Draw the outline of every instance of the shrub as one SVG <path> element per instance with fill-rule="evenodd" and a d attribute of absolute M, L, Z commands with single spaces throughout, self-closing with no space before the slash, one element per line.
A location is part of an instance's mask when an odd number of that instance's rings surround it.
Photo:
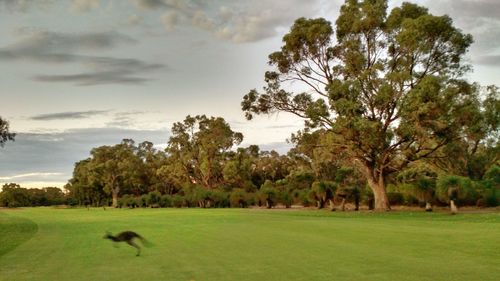
<path fill-rule="evenodd" d="M 469 178 L 453 175 L 442 175 L 438 176 L 436 184 L 436 193 L 437 197 L 441 202 L 445 203 L 449 203 L 450 200 L 455 200 L 458 204 L 465 205 L 475 205 L 478 198 L 477 193 L 474 188 L 474 183 Z"/>
<path fill-rule="evenodd" d="M 287 208 L 290 208 L 293 203 L 293 198 L 289 191 L 285 190 L 284 190 L 280 192 L 279 193 L 278 197 L 279 195 L 278 201 L 282 204 Z"/>
<path fill-rule="evenodd" d="M 148 206 L 147 202 L 148 200 L 148 196 L 149 198 L 148 194 L 143 194 L 143 195 L 136 197 L 137 205 L 139 207 L 146 207 Z"/>
<path fill-rule="evenodd" d="M 318 208 L 323 208 L 326 202 L 333 199 L 337 186 L 335 182 L 331 181 L 316 181 L 312 183 L 311 188 L 310 199 L 314 199 L 317 203 Z"/>
<path fill-rule="evenodd" d="M 388 200 L 390 205 L 403 205 L 404 203 L 404 197 L 402 193 L 396 192 L 388 192 L 387 195 Z"/>
<path fill-rule="evenodd" d="M 230 204 L 231 207 L 244 208 L 248 207 L 250 204 L 249 200 L 251 197 L 246 191 L 242 189 L 236 188 L 231 193 L 229 198 Z"/>
<path fill-rule="evenodd" d="M 278 191 L 277 191 L 269 180 L 265 180 L 267 181 L 265 182 L 257 193 L 256 196 L 261 203 L 266 204 L 267 208 L 271 208 L 276 205 L 276 204 L 278 200 Z"/>
<path fill-rule="evenodd" d="M 157 191 L 151 191 L 153 192 L 149 192 L 146 198 L 146 202 L 147 206 L 160 205 L 161 199 L 161 193 Z"/>
<path fill-rule="evenodd" d="M 185 204 L 184 200 L 185 202 L 184 196 L 177 194 L 176 194 L 171 197 L 171 203 L 173 207 L 180 208 L 184 206 Z"/>
<path fill-rule="evenodd" d="M 500 205 L 500 194 L 499 189 L 495 188 L 491 188 L 491 189 L 486 190 L 483 196 L 484 204 L 485 202 L 485 207 L 495 207 Z"/>
<path fill-rule="evenodd" d="M 230 207 L 229 193 L 222 190 L 216 189 L 217 190 L 212 190 L 209 195 L 210 200 L 213 202 L 213 207 L 219 208 L 223 208 Z"/>
<path fill-rule="evenodd" d="M 163 195 L 162 197 L 161 195 L 160 201 L 159 203 L 161 207 L 165 208 L 166 207 L 172 207 L 172 196 L 170 195 Z"/>

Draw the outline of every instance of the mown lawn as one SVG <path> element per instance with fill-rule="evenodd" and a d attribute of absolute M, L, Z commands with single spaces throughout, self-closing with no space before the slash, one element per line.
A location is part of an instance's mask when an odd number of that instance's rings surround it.
<path fill-rule="evenodd" d="M 0 280 L 190 280 L 500 280 L 500 213 L 450 215 L 443 213 L 404 212 L 368 213 L 313 211 L 234 209 L 107 209 L 73 209 L 30 208 L 17 210 L 0 210 Z M 114 233 L 124 230 L 135 230 L 153 243 L 152 247 L 144 248 L 141 256 L 136 258 L 134 248 L 122 243 L 117 249 L 110 240 L 101 239 L 107 230 Z"/>

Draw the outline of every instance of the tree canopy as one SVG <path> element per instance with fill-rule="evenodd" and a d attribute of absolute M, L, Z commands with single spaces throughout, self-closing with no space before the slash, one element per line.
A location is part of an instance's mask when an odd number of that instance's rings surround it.
<path fill-rule="evenodd" d="M 7 141 L 14 141 L 15 137 L 16 134 L 9 131 L 9 122 L 5 120 L 0 117 L 0 147 L 3 147 Z"/>

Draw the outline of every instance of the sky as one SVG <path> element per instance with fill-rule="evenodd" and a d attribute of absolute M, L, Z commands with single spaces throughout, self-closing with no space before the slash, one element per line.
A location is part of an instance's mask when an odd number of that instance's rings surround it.
<path fill-rule="evenodd" d="M 284 154 L 291 146 L 285 141 L 290 135 L 303 127 L 303 121 L 284 113 L 271 116 L 260 116 L 251 121 L 246 121 L 239 105 L 243 96 L 251 89 L 262 89 L 264 72 L 269 69 L 266 56 L 280 48 L 282 37 L 298 17 L 323 17 L 334 22 L 343 1 L 337 0 L 110 0 L 0 0 L 0 116 L 10 122 L 10 131 L 17 133 L 15 142 L 8 142 L 0 151 L 0 184 L 15 182 L 24 187 L 62 186 L 70 179 L 75 162 L 87 158 L 91 149 L 103 145 L 115 145 L 125 138 L 134 139 L 137 143 L 147 140 L 152 142 L 159 148 L 166 147 L 173 122 L 181 122 L 188 115 L 222 116 L 234 130 L 244 134 L 243 146 L 257 144 L 264 150 L 276 150 Z M 466 59 L 474 68 L 468 79 L 485 85 L 500 84 L 500 0 L 422 0 L 413 2 L 426 6 L 435 15 L 449 14 L 457 27 L 474 36 L 474 42 Z M 389 1 L 390 8 L 399 5 L 403 1 Z"/>

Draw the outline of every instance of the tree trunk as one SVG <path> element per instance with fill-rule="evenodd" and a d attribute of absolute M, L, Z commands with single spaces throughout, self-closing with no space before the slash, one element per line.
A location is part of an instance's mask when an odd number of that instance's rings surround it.
<path fill-rule="evenodd" d="M 112 206 L 113 208 L 117 208 L 118 206 L 118 198 L 119 188 L 115 188 L 111 190 L 112 194 Z"/>
<path fill-rule="evenodd" d="M 112 197 L 112 206 L 113 208 L 117 208 L 118 204 L 118 198 L 117 194 L 113 192 Z"/>
<path fill-rule="evenodd" d="M 432 206 L 430 202 L 426 202 L 425 211 L 427 212 L 431 212 L 433 211 Z"/>
<path fill-rule="evenodd" d="M 450 200 L 450 204 L 451 214 L 454 215 L 458 213 L 458 209 L 454 201 L 455 200 Z"/>
<path fill-rule="evenodd" d="M 374 211 L 390 211 L 390 206 L 389 202 L 385 188 L 385 178 L 382 170 L 377 172 L 372 165 L 364 162 L 362 166 L 363 168 L 362 172 L 367 180 L 368 185 L 372 191 L 374 196 Z"/>
<path fill-rule="evenodd" d="M 383 177 L 381 176 L 378 182 L 377 182 L 370 178 L 368 178 L 368 184 L 372 191 L 373 191 L 375 204 L 374 209 L 376 211 L 388 211 L 390 210 L 390 206 L 386 191 Z"/>

